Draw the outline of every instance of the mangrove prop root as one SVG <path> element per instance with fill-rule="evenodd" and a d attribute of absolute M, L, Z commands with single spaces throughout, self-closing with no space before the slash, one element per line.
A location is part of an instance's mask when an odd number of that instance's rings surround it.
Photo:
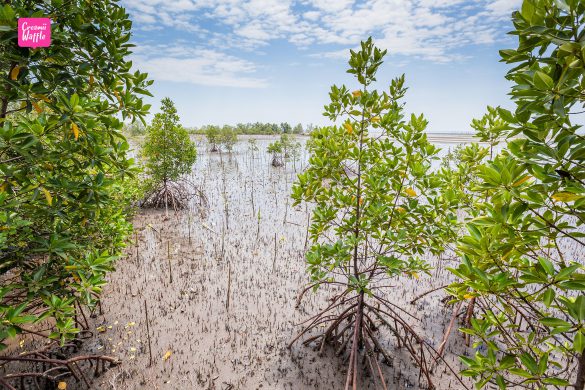
<path fill-rule="evenodd" d="M 44 349 L 38 350 L 17 356 L 0 356 L 0 364 L 6 371 L 11 372 L 0 377 L 0 383 L 6 388 L 11 390 L 19 388 L 16 383 L 23 384 L 26 379 L 33 380 L 37 383 L 43 379 L 46 388 L 49 388 L 49 384 L 55 385 L 66 378 L 73 377 L 78 382 L 82 382 L 86 388 L 90 388 L 92 381 L 89 372 L 92 371 L 93 377 L 98 377 L 102 374 L 109 368 L 116 366 L 121 362 L 114 357 L 103 355 L 81 355 L 68 358 L 62 358 L 63 354 L 58 351 L 52 351 L 47 348 L 51 345 Z M 29 371 L 16 372 L 16 370 L 7 369 L 8 364 L 20 364 L 19 369 L 25 368 Z"/>
<path fill-rule="evenodd" d="M 144 199 L 139 204 L 140 207 L 145 208 L 163 209 L 170 208 L 176 211 L 187 208 L 191 199 L 197 197 L 199 201 L 198 204 L 200 210 L 205 210 L 208 206 L 208 200 L 204 193 L 187 180 L 180 180 L 176 181 L 168 181 L 161 183 L 145 195 Z"/>
<path fill-rule="evenodd" d="M 333 346 L 337 356 L 348 352 L 347 371 L 345 382 L 345 389 L 360 389 L 363 385 L 360 381 L 361 365 L 370 373 L 377 386 L 386 389 L 386 382 L 379 361 L 391 366 L 393 362 L 391 355 L 378 339 L 378 331 L 383 327 L 389 330 L 396 338 L 397 345 L 407 351 L 419 371 L 419 378 L 426 383 L 426 389 L 435 389 L 432 379 L 433 365 L 439 360 L 453 373 L 463 389 L 469 388 L 442 356 L 443 348 L 438 351 L 431 345 L 422 339 L 410 325 L 403 319 L 404 314 L 398 307 L 379 297 L 375 296 L 376 306 L 368 304 L 363 293 L 348 297 L 346 291 L 333 297 L 330 304 L 316 315 L 305 321 L 305 326 L 289 345 L 289 347 L 303 336 L 319 330 L 318 334 L 311 335 L 301 342 L 305 345 L 314 344 L 318 347 L 320 355 L 327 344 Z M 298 304 L 304 292 L 296 299 Z"/>

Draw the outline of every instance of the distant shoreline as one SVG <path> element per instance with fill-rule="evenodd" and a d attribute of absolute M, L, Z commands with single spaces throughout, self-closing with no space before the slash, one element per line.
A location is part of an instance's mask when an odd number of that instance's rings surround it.
<path fill-rule="evenodd" d="M 460 134 L 452 133 L 454 134 L 444 133 L 427 133 L 428 140 L 432 142 L 443 143 L 464 143 L 481 142 L 475 135 L 469 134 Z M 262 139 L 272 139 L 279 136 L 281 134 L 260 134 L 256 135 L 250 134 L 241 134 L 237 136 L 241 139 L 247 139 L 251 138 Z M 308 134 L 291 134 L 291 136 L 296 137 L 300 137 L 305 138 L 309 136 Z"/>
<path fill-rule="evenodd" d="M 427 137 L 429 141 L 433 142 L 448 143 L 462 143 L 481 142 L 475 135 L 469 134 L 459 134 L 453 133 L 455 134 L 441 133 L 427 133 Z"/>

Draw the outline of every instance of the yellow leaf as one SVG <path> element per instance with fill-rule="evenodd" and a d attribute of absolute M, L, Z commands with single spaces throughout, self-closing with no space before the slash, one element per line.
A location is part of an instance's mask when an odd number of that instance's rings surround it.
<path fill-rule="evenodd" d="M 89 79 L 89 83 L 91 86 L 94 82 L 94 76 L 92 75 L 90 75 Z"/>
<path fill-rule="evenodd" d="M 105 326 L 101 325 L 103 326 L 98 326 L 96 329 L 97 331 L 101 333 L 106 332 L 106 330 Z"/>
<path fill-rule="evenodd" d="M 355 97 L 356 98 L 361 96 L 362 95 L 362 91 L 360 90 L 356 90 L 352 92 L 353 97 Z"/>
<path fill-rule="evenodd" d="M 411 188 L 407 188 L 405 191 L 408 196 L 412 197 L 416 197 L 417 195 L 416 191 Z"/>
<path fill-rule="evenodd" d="M 17 80 L 20 70 L 20 66 L 16 65 L 12 70 L 10 73 L 11 80 Z"/>
<path fill-rule="evenodd" d="M 344 126 L 346 130 L 349 133 L 347 134 L 352 134 L 353 132 L 353 126 L 349 123 L 345 123 Z"/>
<path fill-rule="evenodd" d="M 466 299 L 471 299 L 475 297 L 473 295 L 468 293 L 469 294 L 465 294 L 463 297 Z"/>
<path fill-rule="evenodd" d="M 513 184 L 513 187 L 517 187 L 521 185 L 530 179 L 531 179 L 531 176 L 529 175 L 524 176 L 524 177 Z"/>
<path fill-rule="evenodd" d="M 49 103 L 51 102 L 49 98 L 46 95 L 42 94 L 32 94 L 32 96 L 38 99 L 42 100 L 47 103 Z"/>
<path fill-rule="evenodd" d="M 67 383 L 63 381 L 62 381 L 58 383 L 58 390 L 66 390 L 67 388 Z"/>
<path fill-rule="evenodd" d="M 399 206 L 395 209 L 401 213 L 405 213 L 406 211 L 406 209 L 402 208 L 404 207 Z"/>
<path fill-rule="evenodd" d="M 74 136 L 75 140 L 78 140 L 79 134 L 79 129 L 77 125 L 73 122 L 72 121 L 71 128 L 72 129 Z"/>
<path fill-rule="evenodd" d="M 171 351 L 170 350 L 166 352 L 163 357 L 163 361 L 165 361 L 169 359 L 171 355 Z"/>
<path fill-rule="evenodd" d="M 364 202 L 364 200 L 361 196 L 359 199 L 359 205 L 362 205 Z"/>
<path fill-rule="evenodd" d="M 33 107 L 38 114 L 40 114 L 44 111 L 43 110 L 35 101 L 31 101 L 31 103 Z"/>
<path fill-rule="evenodd" d="M 413 272 L 411 272 L 411 276 L 416 279 L 419 279 L 420 278 L 418 274 L 419 273 Z"/>
<path fill-rule="evenodd" d="M 52 196 L 51 194 L 47 189 L 43 188 L 42 190 L 45 196 L 47 202 L 51 207 L 52 203 Z"/>
<path fill-rule="evenodd" d="M 27 104 L 27 103 L 26 101 L 22 101 L 20 107 L 22 109 L 26 108 Z"/>
<path fill-rule="evenodd" d="M 371 120 L 374 123 L 379 123 L 380 121 L 380 117 L 378 116 L 374 116 L 376 117 L 372 117 Z"/>
<path fill-rule="evenodd" d="M 6 186 L 7 188 L 7 183 L 5 182 L 3 182 L 0 186 L 0 193 L 5 192 Z"/>
<path fill-rule="evenodd" d="M 581 198 L 581 196 L 573 193 L 567 192 L 561 192 L 554 194 L 552 197 L 553 200 L 563 202 L 570 202 Z"/>

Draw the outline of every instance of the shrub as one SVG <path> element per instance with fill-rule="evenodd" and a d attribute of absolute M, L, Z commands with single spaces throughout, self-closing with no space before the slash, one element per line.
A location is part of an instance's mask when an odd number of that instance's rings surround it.
<path fill-rule="evenodd" d="M 148 175 L 147 194 L 142 206 L 163 207 L 167 210 L 169 202 L 174 209 L 184 207 L 188 198 L 188 192 L 186 188 L 178 183 L 179 179 L 190 172 L 196 159 L 196 148 L 186 129 L 179 124 L 179 116 L 172 100 L 165 97 L 161 102 L 161 112 L 156 114 L 151 124 L 148 128 L 145 142 L 141 151 L 146 160 L 146 171 Z"/>
<path fill-rule="evenodd" d="M 134 173 L 133 162 L 126 157 L 128 145 L 121 131 L 123 119 L 143 118 L 149 108 L 139 97 L 150 83 L 144 74 L 130 71 L 132 65 L 127 61 L 131 23 L 125 11 L 113 0 L 96 0 L 91 2 L 25 1 L 16 0 L 0 5 L 0 97 L 0 310 L 0 349 L 4 348 L 6 339 L 22 332 L 30 332 L 36 322 L 50 318 L 50 337 L 63 341 L 74 338 L 84 324 L 77 322 L 80 307 L 95 308 L 108 271 L 112 270 L 131 227 L 128 221 L 130 195 L 125 190 L 125 183 Z M 51 14 L 53 25 L 53 40 L 50 47 L 34 49 L 20 48 L 17 44 L 17 18 Z"/>
<path fill-rule="evenodd" d="M 284 153 L 283 145 L 281 141 L 277 140 L 269 144 L 267 148 L 267 152 L 272 155 L 271 165 L 275 167 L 279 167 L 284 165 L 284 157 L 283 153 Z"/>
<path fill-rule="evenodd" d="M 464 332 L 474 339 L 476 347 L 483 347 L 470 357 L 461 357 L 468 368 L 462 373 L 476 379 L 478 389 L 493 384 L 501 388 L 527 388 L 572 387 L 581 390 L 585 387 L 585 297 L 585 274 L 581 254 L 585 246 L 583 227 L 585 212 L 585 192 L 583 160 L 585 153 L 585 141 L 574 119 L 584 104 L 583 88 L 585 68 L 582 46 L 585 23 L 585 3 L 578 1 L 547 1 L 525 0 L 520 11 L 513 14 L 515 30 L 513 34 L 519 37 L 519 48 L 501 51 L 502 61 L 515 64 L 506 77 L 513 83 L 512 96 L 517 105 L 515 113 L 499 108 L 498 116 L 511 131 L 506 150 L 495 157 L 481 169 L 477 191 L 485 201 L 476 203 L 476 216 L 468 225 L 468 234 L 460 240 L 458 248 L 462 255 L 462 262 L 453 272 L 461 279 L 449 289 L 458 301 L 474 300 L 477 310 Z M 499 134 L 496 128 L 492 133 L 494 137 Z"/>
<path fill-rule="evenodd" d="M 232 152 L 234 147 L 238 140 L 237 132 L 229 126 L 224 126 L 221 130 L 219 138 L 220 142 L 223 148 L 230 153 Z"/>
<path fill-rule="evenodd" d="M 380 355 L 389 363 L 392 359 L 381 341 L 376 321 L 387 327 L 418 364 L 429 386 L 433 387 L 425 356 L 434 351 L 415 331 L 397 308 L 384 294 L 391 280 L 402 277 L 417 278 L 431 268 L 421 256 L 427 253 L 440 254 L 444 249 L 444 244 L 454 238 L 455 216 L 449 212 L 450 202 L 441 196 L 442 178 L 431 170 L 431 163 L 439 150 L 429 143 L 424 132 L 427 122 L 423 116 L 413 115 L 405 122 L 401 100 L 405 96 L 404 76 L 393 80 L 387 93 L 369 89 L 386 52 L 378 50 L 370 39 L 361 43 L 361 51 L 351 53 L 348 72 L 355 76 L 361 88 L 351 92 L 344 86 L 330 88 L 331 105 L 326 106 L 325 116 L 341 125 L 315 129 L 311 134 L 309 166 L 292 187 L 295 205 L 303 201 L 314 203 L 310 229 L 311 247 L 306 255 L 308 270 L 312 282 L 307 289 L 329 284 L 341 287 L 341 293 L 332 297 L 328 306 L 313 317 L 299 336 L 317 328 L 324 329 L 323 333 L 310 337 L 307 342 L 316 341 L 322 351 L 328 343 L 349 354 L 346 387 L 361 388 L 359 381 L 360 361 L 366 362 L 372 376 L 385 383 L 377 360 Z M 359 355 L 363 350 L 363 360 Z"/>
<path fill-rule="evenodd" d="M 208 142 L 210 146 L 210 151 L 213 152 L 217 152 L 220 150 L 219 146 L 221 143 L 221 135 L 219 127 L 210 125 L 205 128 L 205 134 Z"/>

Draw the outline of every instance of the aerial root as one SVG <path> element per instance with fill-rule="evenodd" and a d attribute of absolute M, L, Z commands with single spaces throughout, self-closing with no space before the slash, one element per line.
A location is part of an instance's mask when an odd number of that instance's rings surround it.
<path fill-rule="evenodd" d="M 187 180 L 181 180 L 179 181 L 167 181 L 162 183 L 149 192 L 139 204 L 140 207 L 145 208 L 165 209 L 170 208 L 176 211 L 187 208 L 191 199 L 197 196 L 198 202 L 197 206 L 202 215 L 204 216 L 208 207 L 208 200 L 204 193 Z"/>
<path fill-rule="evenodd" d="M 387 386 L 381 366 L 380 361 L 389 366 L 393 365 L 393 359 L 388 350 L 379 339 L 377 334 L 381 327 L 389 329 L 396 339 L 396 346 L 408 352 L 419 371 L 419 380 L 426 382 L 426 388 L 431 390 L 436 388 L 432 380 L 432 374 L 433 368 L 429 362 L 440 361 L 445 364 L 459 382 L 464 390 L 468 388 L 456 371 L 449 365 L 435 348 L 420 337 L 408 323 L 402 319 L 404 314 L 402 309 L 383 299 L 373 296 L 379 304 L 373 306 L 365 302 L 363 294 L 347 298 L 347 291 L 334 297 L 326 309 L 305 321 L 306 326 L 289 345 L 290 346 L 304 335 L 318 329 L 322 331 L 305 339 L 302 344 L 306 345 L 315 344 L 318 348 L 319 355 L 323 353 L 326 345 L 333 345 L 335 354 L 339 357 L 346 352 L 347 365 L 346 390 L 360 388 L 359 382 L 359 371 L 360 365 L 364 366 L 372 378 L 376 387 L 386 390 Z"/>
<path fill-rule="evenodd" d="M 98 377 L 110 368 L 119 365 L 120 361 L 114 357 L 103 355 L 82 355 L 66 358 L 65 354 L 70 350 L 76 351 L 80 346 L 76 343 L 72 342 L 55 348 L 55 344 L 50 344 L 41 349 L 22 354 L 18 356 L 0 356 L 0 367 L 5 367 L 9 364 L 26 364 L 29 371 L 11 373 L 0 377 L 0 382 L 7 390 L 16 390 L 19 383 L 20 388 L 24 388 L 25 381 L 31 381 L 39 388 L 52 388 L 59 382 L 72 376 L 78 383 L 83 382 L 84 387 L 90 388 L 92 380 L 87 372 L 93 367 L 93 378 Z"/>
<path fill-rule="evenodd" d="M 284 166 L 284 162 L 282 157 L 278 156 L 274 155 L 276 156 L 273 156 L 271 164 L 274 167 L 280 167 Z"/>

